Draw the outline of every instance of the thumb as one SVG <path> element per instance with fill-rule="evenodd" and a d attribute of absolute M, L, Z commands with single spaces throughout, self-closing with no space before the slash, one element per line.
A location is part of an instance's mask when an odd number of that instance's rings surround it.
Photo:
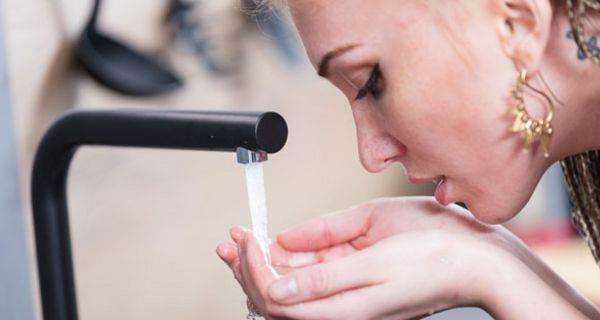
<path fill-rule="evenodd" d="M 269 296 L 275 301 L 282 304 L 293 304 L 313 300 L 330 296 L 340 292 L 362 287 L 369 286 L 378 283 L 375 273 L 371 272 L 357 272 L 357 270 L 373 270 L 373 266 L 368 254 L 364 251 L 336 260 L 303 268 L 277 280 L 269 288 Z"/>
<path fill-rule="evenodd" d="M 368 203 L 345 210 L 322 216 L 287 230 L 278 235 L 277 240 L 281 246 L 290 251 L 316 251 L 328 248 L 335 245 L 351 241 L 365 234 L 370 229 L 370 218 L 372 214 L 373 205 Z"/>

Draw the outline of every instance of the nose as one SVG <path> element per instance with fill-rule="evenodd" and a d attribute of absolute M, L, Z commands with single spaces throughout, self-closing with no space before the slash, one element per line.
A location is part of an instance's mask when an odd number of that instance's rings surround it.
<path fill-rule="evenodd" d="M 398 161 L 406 152 L 406 146 L 402 144 L 399 140 L 386 131 L 384 127 L 372 119 L 362 119 L 355 117 L 359 155 L 362 166 L 369 172 L 375 173 L 383 170 L 393 162 Z"/>

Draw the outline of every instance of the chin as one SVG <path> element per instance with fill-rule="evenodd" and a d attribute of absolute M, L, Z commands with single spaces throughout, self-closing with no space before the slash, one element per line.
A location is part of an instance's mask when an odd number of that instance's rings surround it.
<path fill-rule="evenodd" d="M 475 199 L 471 199 L 464 202 L 469 211 L 480 221 L 487 224 L 501 224 L 507 222 L 519 213 L 526 204 L 533 192 L 533 189 L 530 193 L 516 197 L 503 194 L 505 196 L 494 196 L 489 194 L 481 195 Z"/>
<path fill-rule="evenodd" d="M 505 223 L 517 215 L 525 206 L 531 197 L 542 176 L 543 170 L 539 170 L 539 172 L 526 172 L 506 170 L 501 174 L 489 175 L 483 178 L 477 175 L 475 179 L 458 181 L 454 180 L 449 180 L 447 187 L 447 199 L 451 202 L 463 202 L 467 208 L 477 220 L 487 224 L 500 224 Z"/>

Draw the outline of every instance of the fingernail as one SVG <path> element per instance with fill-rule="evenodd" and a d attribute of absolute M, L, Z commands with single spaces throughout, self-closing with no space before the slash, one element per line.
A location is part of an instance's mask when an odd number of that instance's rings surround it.
<path fill-rule="evenodd" d="M 269 291 L 270 295 L 273 300 L 281 301 L 290 298 L 298 293 L 298 287 L 296 282 L 294 278 L 290 278 L 288 279 L 282 279 L 277 281 L 270 287 Z"/>

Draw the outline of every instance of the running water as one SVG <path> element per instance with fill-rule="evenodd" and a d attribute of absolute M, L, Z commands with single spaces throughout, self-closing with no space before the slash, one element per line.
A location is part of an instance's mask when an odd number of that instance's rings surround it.
<path fill-rule="evenodd" d="M 267 228 L 267 212 L 265 192 L 264 183 L 263 166 L 261 162 L 256 162 L 254 163 L 249 163 L 244 165 L 246 174 L 247 187 L 253 232 L 259 243 L 269 263 L 270 263 L 269 244 L 269 240 Z"/>
<path fill-rule="evenodd" d="M 247 189 L 252 223 L 253 232 L 265 254 L 268 264 L 270 264 L 269 243 L 267 224 L 267 217 L 266 198 L 265 193 L 263 167 L 262 162 L 251 162 L 244 165 L 246 174 Z M 248 298 L 247 303 L 248 311 L 247 320 L 255 320 L 262 319 L 252 303 Z"/>

